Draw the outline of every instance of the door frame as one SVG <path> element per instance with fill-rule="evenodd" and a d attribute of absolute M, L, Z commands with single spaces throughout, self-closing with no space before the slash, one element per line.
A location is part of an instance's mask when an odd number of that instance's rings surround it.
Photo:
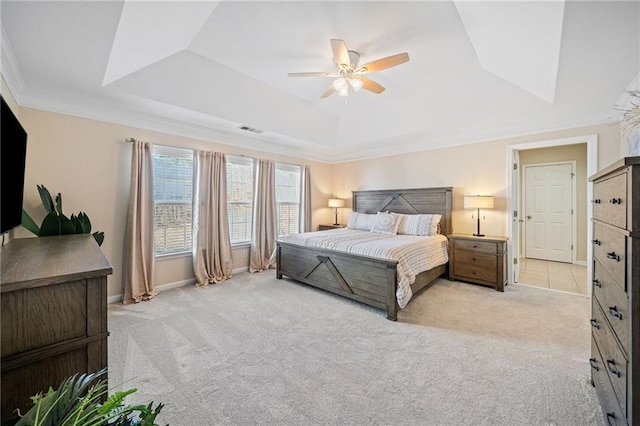
<path fill-rule="evenodd" d="M 522 165 L 522 181 L 520 185 L 521 189 L 520 196 L 520 205 L 521 211 L 524 211 L 526 191 L 526 173 L 525 171 L 527 167 L 545 166 L 567 164 L 571 165 L 572 180 L 571 183 L 572 196 L 571 205 L 572 212 L 571 219 L 571 226 L 572 234 L 571 243 L 572 247 L 571 254 L 572 264 L 577 264 L 577 193 L 577 175 L 576 177 L 577 164 L 576 160 L 566 160 L 564 161 L 536 163 Z M 526 253 L 526 222 L 523 221 L 525 230 L 520 236 L 521 242 L 521 246 L 525 247 L 525 255 Z"/>
<path fill-rule="evenodd" d="M 598 162 L 598 135 L 595 134 L 581 136 L 549 140 L 543 140 L 532 142 L 508 145 L 506 148 L 507 152 L 506 176 L 507 212 L 505 216 L 508 241 L 508 257 L 507 274 L 508 284 L 513 284 L 513 268 L 514 260 L 519 254 L 519 248 L 514 249 L 512 245 L 512 230 L 513 212 L 516 211 L 520 212 L 520 208 L 517 204 L 520 182 L 516 185 L 512 184 L 513 175 L 514 151 L 548 147 L 552 147 L 582 143 L 587 143 L 587 176 L 591 176 L 597 172 Z M 588 260 L 592 259 L 593 245 L 588 243 L 592 240 L 593 229 L 591 225 L 592 213 L 592 206 L 591 201 L 593 193 L 593 186 L 592 182 L 587 182 L 587 206 L 586 206 L 587 218 L 587 297 L 592 298 L 592 288 L 591 283 L 593 264 Z"/>

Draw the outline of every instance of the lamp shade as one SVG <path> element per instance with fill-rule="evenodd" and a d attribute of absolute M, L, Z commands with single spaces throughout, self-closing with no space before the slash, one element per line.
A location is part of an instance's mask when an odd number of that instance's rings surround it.
<path fill-rule="evenodd" d="M 490 196 L 481 196 L 464 196 L 464 209 L 494 209 L 494 197 Z"/>
<path fill-rule="evenodd" d="M 328 207 L 335 208 L 344 207 L 345 203 L 346 202 L 342 199 L 338 199 L 331 198 L 328 202 Z"/>

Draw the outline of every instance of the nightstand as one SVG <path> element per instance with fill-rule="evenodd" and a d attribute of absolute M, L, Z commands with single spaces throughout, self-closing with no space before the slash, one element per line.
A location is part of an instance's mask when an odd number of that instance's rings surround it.
<path fill-rule="evenodd" d="M 503 292 L 507 281 L 507 237 L 475 237 L 470 235 L 454 234 L 448 236 L 449 242 L 449 279 L 464 281 L 495 287 L 499 291 Z"/>
<path fill-rule="evenodd" d="M 328 230 L 335 229 L 343 228 L 346 226 L 341 224 L 336 225 L 330 224 L 320 224 L 318 227 L 318 231 Z"/>

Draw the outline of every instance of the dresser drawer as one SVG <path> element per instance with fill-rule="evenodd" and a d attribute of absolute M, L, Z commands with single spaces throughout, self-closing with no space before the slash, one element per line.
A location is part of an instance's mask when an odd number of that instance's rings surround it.
<path fill-rule="evenodd" d="M 628 349 L 628 325 L 629 318 L 627 294 L 619 283 L 613 279 L 609 273 L 604 269 L 597 259 L 594 263 L 594 278 L 592 283 L 593 287 L 594 303 L 596 298 L 601 306 L 605 317 L 616 334 L 624 350 Z"/>
<path fill-rule="evenodd" d="M 626 239 L 627 237 L 614 229 L 609 228 L 594 222 L 593 249 L 594 256 L 609 273 L 613 279 L 619 283 L 626 292 L 625 282 L 626 272 Z"/>
<path fill-rule="evenodd" d="M 627 425 L 625 413 L 621 408 L 619 404 L 611 383 L 609 379 L 606 365 L 594 339 L 592 337 L 591 350 L 591 357 L 589 361 L 591 365 L 592 380 L 602 407 L 602 413 L 606 424 L 613 426 L 616 425 Z"/>
<path fill-rule="evenodd" d="M 603 368 L 610 381 L 619 404 L 623 413 L 626 413 L 627 377 L 628 361 L 619 346 L 614 335 L 608 325 L 601 323 L 599 329 L 593 328 L 592 338 L 594 339 L 600 352 L 603 364 Z M 596 313 L 600 309 L 594 301 L 593 311 L 597 311 L 591 314 L 603 317 L 603 312 Z"/>
<path fill-rule="evenodd" d="M 620 228 L 626 228 L 627 224 L 627 173 L 623 173 L 601 181 L 594 183 L 593 190 L 593 217 L 604 222 L 614 225 Z"/>
<path fill-rule="evenodd" d="M 498 254 L 498 246 L 495 242 L 475 241 L 457 239 L 455 242 L 455 249 L 469 250 L 479 252 L 490 254 Z"/>
<path fill-rule="evenodd" d="M 491 282 L 496 282 L 497 278 L 497 256 L 480 254 L 461 250 L 456 250 L 454 263 L 453 267 L 455 275 L 468 278 Z"/>

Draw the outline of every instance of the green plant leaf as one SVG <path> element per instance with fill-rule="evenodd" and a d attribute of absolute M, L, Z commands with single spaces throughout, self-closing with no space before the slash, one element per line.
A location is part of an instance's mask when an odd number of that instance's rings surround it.
<path fill-rule="evenodd" d="M 104 240 L 104 232 L 100 231 L 92 234 L 96 241 L 99 246 L 101 246 Z"/>
<path fill-rule="evenodd" d="M 44 207 L 47 212 L 48 213 L 49 213 L 55 210 L 53 201 L 49 191 L 48 190 L 44 185 L 37 185 L 37 188 Z"/>
<path fill-rule="evenodd" d="M 57 193 L 55 201 L 56 201 L 56 209 L 59 214 L 63 214 L 62 207 L 62 198 L 61 193 Z"/>
<path fill-rule="evenodd" d="M 43 236 L 64 235 L 73 234 L 75 230 L 73 223 L 65 216 L 57 213 L 58 212 L 52 211 L 45 217 L 40 228 L 39 236 Z"/>
<path fill-rule="evenodd" d="M 80 211 L 78 215 L 78 217 L 81 221 L 82 225 L 82 233 L 90 233 L 91 231 L 91 223 L 89 218 L 85 212 Z"/>
<path fill-rule="evenodd" d="M 22 214 L 22 221 L 21 223 L 23 227 L 36 235 L 39 235 L 40 229 L 27 212 L 23 209 Z"/>

